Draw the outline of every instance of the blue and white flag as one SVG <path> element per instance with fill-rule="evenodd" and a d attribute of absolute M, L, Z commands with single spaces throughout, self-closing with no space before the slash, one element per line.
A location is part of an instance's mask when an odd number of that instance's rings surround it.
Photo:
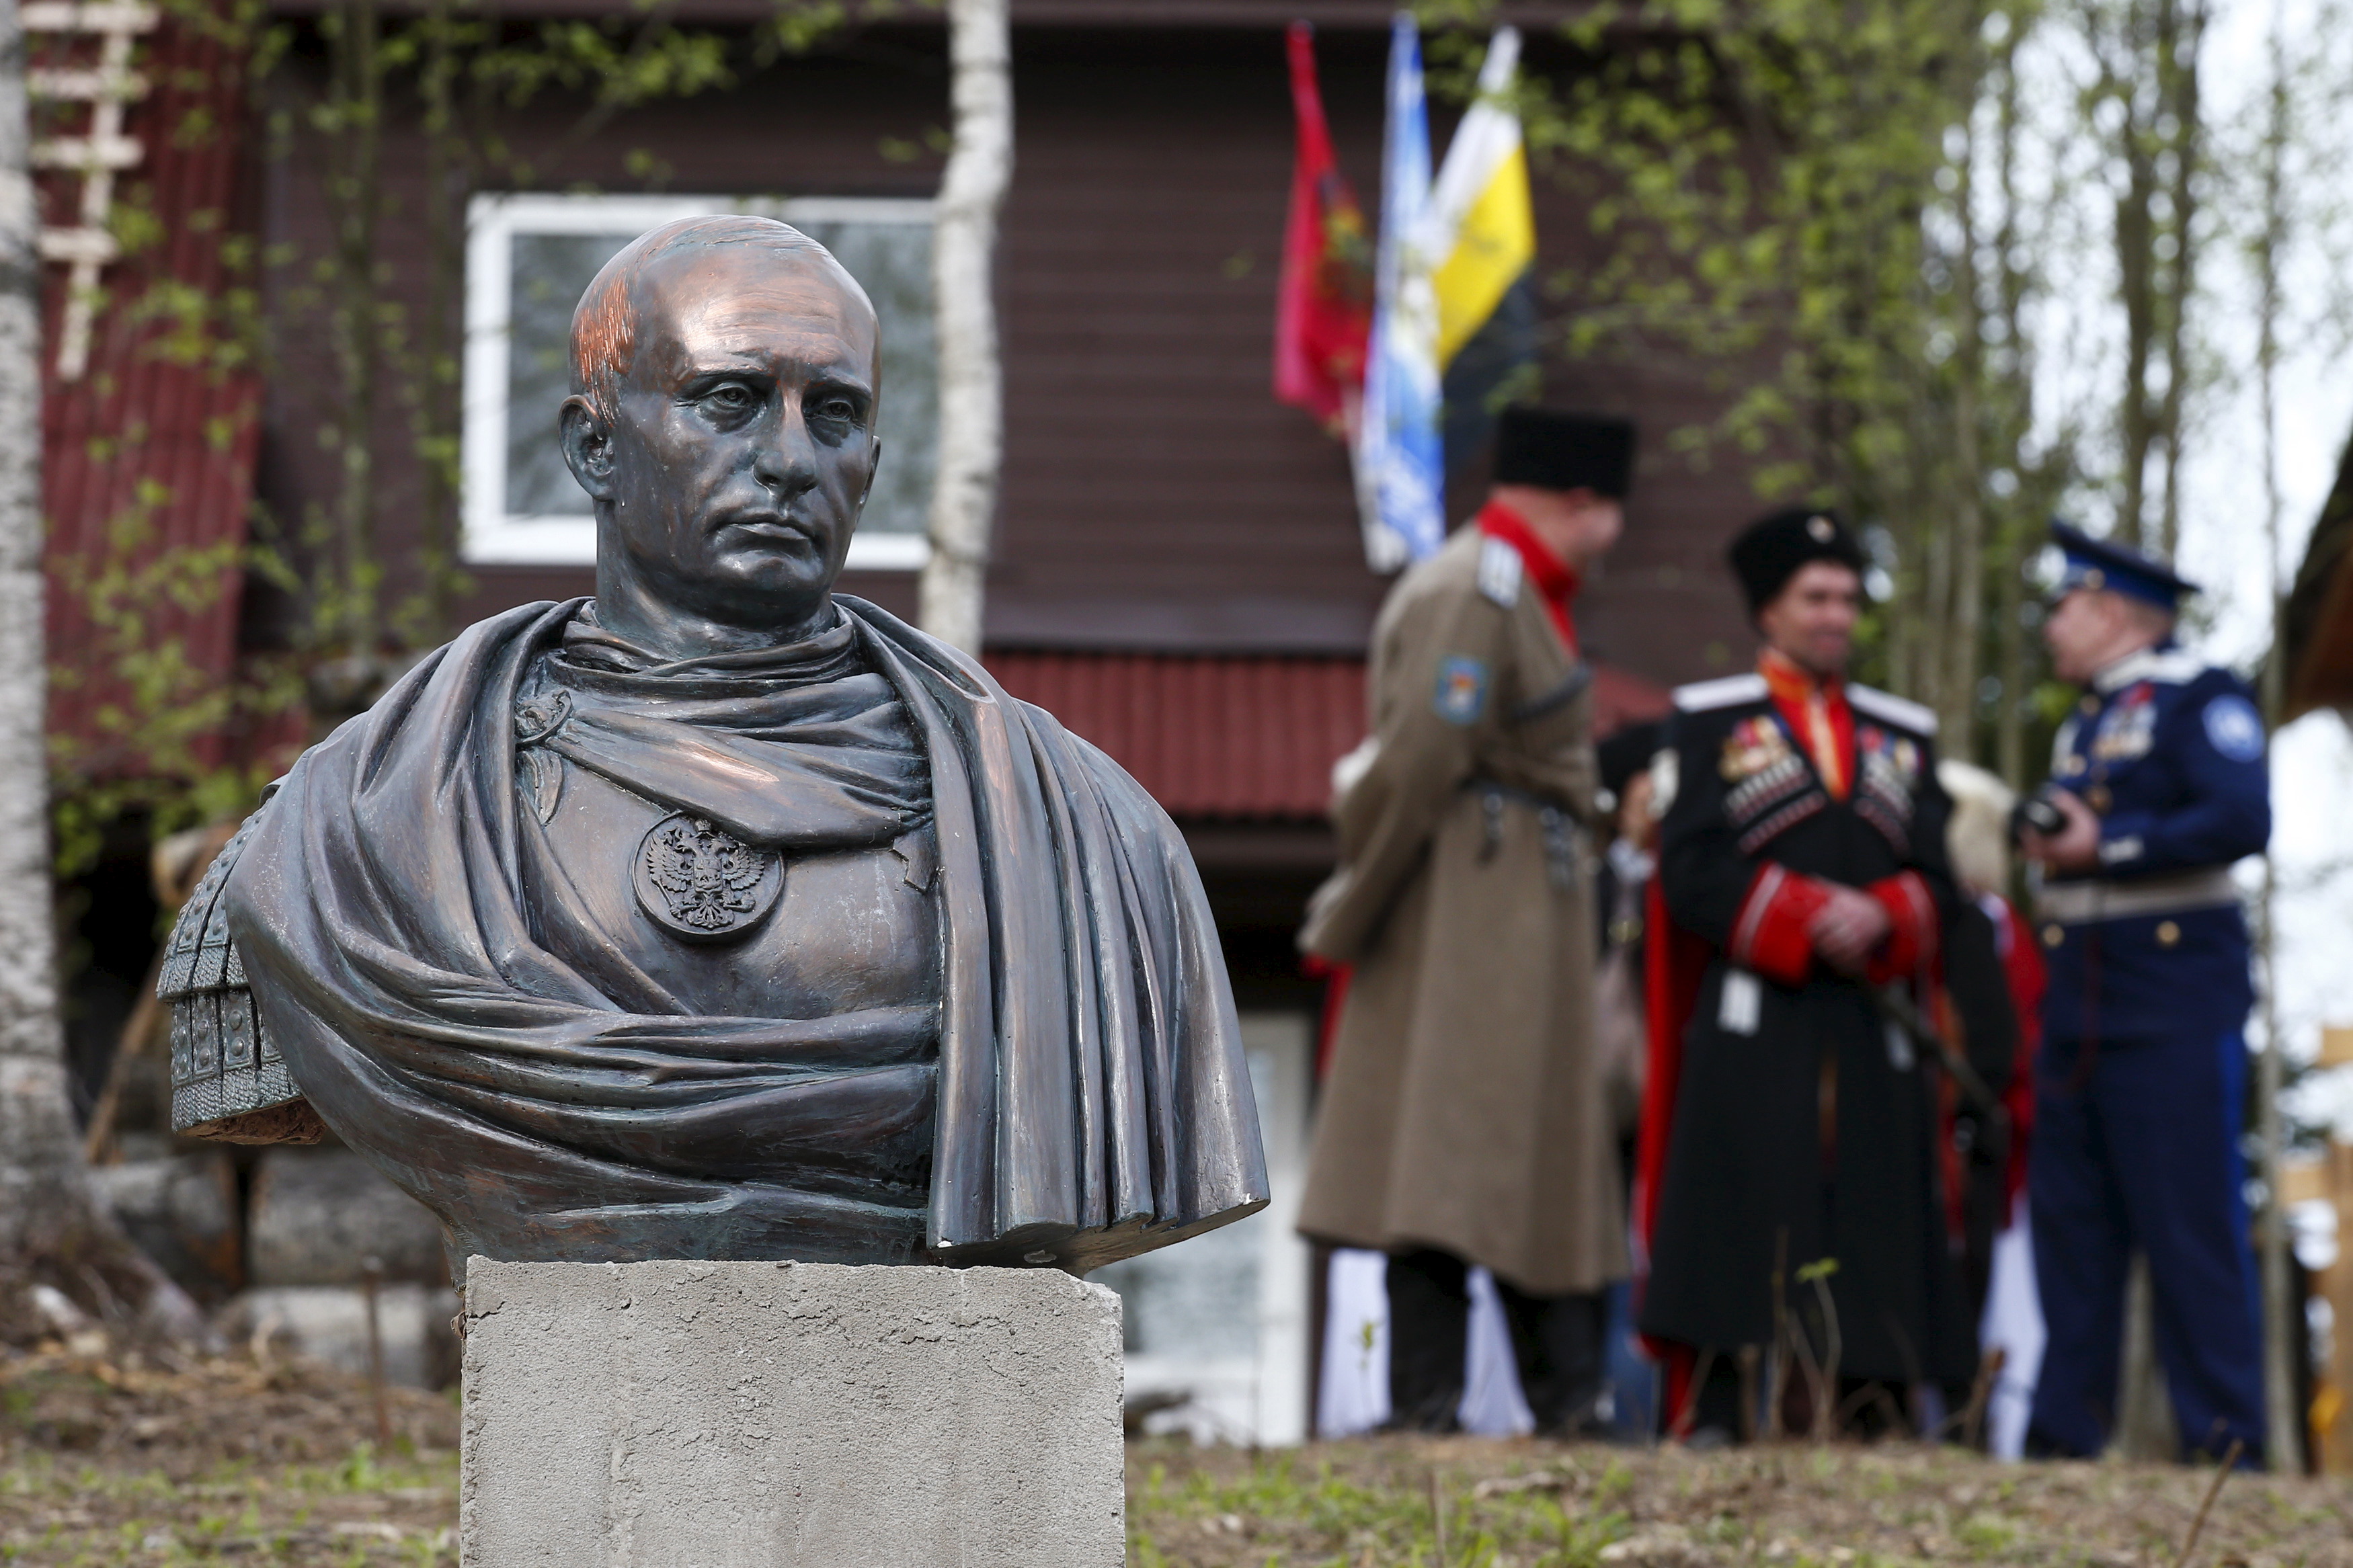
<path fill-rule="evenodd" d="M 1356 459 L 1356 489 L 1368 565 L 1381 573 L 1433 554 L 1445 532 L 1438 343 L 1440 318 L 1431 262 L 1415 243 L 1431 195 L 1431 158 L 1418 31 L 1409 15 L 1396 16 L 1389 67 L 1375 308 Z"/>

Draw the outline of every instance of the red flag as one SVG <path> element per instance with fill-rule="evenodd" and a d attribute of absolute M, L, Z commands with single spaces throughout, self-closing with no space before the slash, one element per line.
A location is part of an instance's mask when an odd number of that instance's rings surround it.
<path fill-rule="evenodd" d="M 1361 210 L 1336 164 L 1320 94 L 1310 23 L 1293 22 L 1288 30 L 1289 58 L 1297 130 L 1296 153 L 1278 300 L 1273 383 L 1277 399 L 1309 411 L 1336 436 L 1346 433 L 1360 397 L 1372 310 L 1373 279 L 1371 243 Z"/>

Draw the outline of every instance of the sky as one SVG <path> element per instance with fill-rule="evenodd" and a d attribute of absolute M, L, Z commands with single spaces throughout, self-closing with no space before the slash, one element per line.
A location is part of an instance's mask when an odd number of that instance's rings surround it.
<path fill-rule="evenodd" d="M 2274 976 L 2277 1018 L 2293 1060 L 2311 1057 L 2324 1024 L 2353 1025 L 2353 733 L 2335 712 L 2301 719 L 2276 737 L 2273 752 L 2277 942 Z M 2284 292 L 2290 319 L 2275 402 L 2283 576 L 2292 575 L 2332 483 L 2353 423 L 2353 384 L 2342 320 L 2337 236 L 2308 228 L 2292 244 Z M 2269 643 L 2262 401 L 2250 375 L 2216 396 L 2185 492 L 2190 499 L 2179 557 L 2186 574 L 2212 585 L 2215 618 L 2200 641 L 2211 656 L 2246 667 Z M 2218 14 L 2208 53 L 2210 89 L 2223 114 L 2255 110 L 2270 83 L 2271 29 L 2281 26 L 2292 58 L 2340 65 L 2344 37 L 2335 15 L 2314 5 L 2232 0 Z M 2251 368 L 2255 359 L 2253 290 L 2244 269 L 2233 268 L 2215 279 L 2228 331 L 2214 346 L 2232 364 Z M 2353 1137 L 2353 1070 L 2316 1075 L 2290 1102 L 2299 1115 Z M 2299 167 L 2302 205 L 2338 200 L 2331 168 Z M 2315 141 L 2345 135 L 2348 127 L 2322 103 L 2309 100 L 2306 133 Z"/>

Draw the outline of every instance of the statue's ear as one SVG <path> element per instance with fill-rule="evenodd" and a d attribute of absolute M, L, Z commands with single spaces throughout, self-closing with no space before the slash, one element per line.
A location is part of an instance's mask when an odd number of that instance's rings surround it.
<path fill-rule="evenodd" d="M 870 498 L 876 475 L 879 471 L 882 452 L 882 445 L 879 437 L 873 439 L 871 446 L 872 460 L 870 467 L 867 481 L 858 500 L 858 510 L 860 515 Z"/>
<path fill-rule="evenodd" d="M 609 426 L 586 397 L 576 395 L 567 398 L 560 411 L 560 442 L 567 466 L 584 490 L 595 500 L 609 498 L 613 464 L 613 442 Z"/>

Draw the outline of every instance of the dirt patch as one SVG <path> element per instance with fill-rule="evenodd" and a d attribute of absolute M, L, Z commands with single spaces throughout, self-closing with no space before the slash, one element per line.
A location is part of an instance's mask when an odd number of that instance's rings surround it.
<path fill-rule="evenodd" d="M 0 1361 L 0 1456 L 13 1460 L 20 1449 L 152 1469 L 176 1480 L 202 1474 L 228 1460 L 274 1464 L 340 1460 L 375 1432 L 373 1403 L 365 1384 L 328 1368 L 299 1359 L 201 1358 L 174 1366 L 141 1359 L 112 1360 L 53 1352 Z M 411 1451 L 455 1448 L 459 1434 L 455 1399 L 396 1386 L 385 1393 L 395 1445 Z"/>
<path fill-rule="evenodd" d="M 1130 1449 L 1130 1568 L 1892 1568 L 1898 1564 L 2012 1564 L 2055 1568 L 2174 1568 L 2214 1471 L 2121 1464 L 2010 1466 L 1923 1447 L 1778 1447 L 1712 1454 L 1541 1444 L 1395 1439 L 1333 1444 L 1259 1455 L 1154 1439 Z M 394 1446 L 379 1451 L 364 1385 L 304 1362 L 220 1359 L 168 1366 L 54 1351 L 0 1362 L 0 1564 L 148 1567 L 264 1563 L 303 1568 L 454 1568 L 458 1415 L 451 1398 L 393 1390 Z M 2239 1474 L 2224 1484 L 2193 1559 L 2195 1568 L 2353 1568 L 2353 1484 Z"/>
<path fill-rule="evenodd" d="M 2121 1464 L 2008 1465 L 1927 1446 L 1780 1447 L 1710 1454 L 1542 1444 L 1396 1439 L 1323 1445 L 1263 1456 L 1153 1442 L 1130 1450 L 1131 1564 L 1145 1568 L 1699 1568 L 1703 1565 L 1986 1563 L 2101 1568 L 2174 1568 L 2215 1471 Z M 2193 1559 L 2199 1568 L 2353 1568 L 2353 1484 L 2234 1473 L 2217 1498 Z"/>
<path fill-rule="evenodd" d="M 174 1565 L 251 1561 L 298 1565 L 406 1564 L 419 1568 L 453 1563 L 458 1419 L 453 1400 L 402 1389 L 386 1391 L 395 1441 L 387 1450 L 376 1445 L 374 1406 L 365 1386 L 329 1369 L 299 1361 L 200 1360 L 178 1365 L 55 1352 L 0 1360 L 0 1563 Z"/>

